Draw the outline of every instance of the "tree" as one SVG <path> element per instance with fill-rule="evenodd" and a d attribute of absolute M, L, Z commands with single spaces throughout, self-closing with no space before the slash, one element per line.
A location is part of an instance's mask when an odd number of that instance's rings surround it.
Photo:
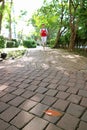
<path fill-rule="evenodd" d="M 79 4 L 78 0 L 74 1 L 76 0 L 69 0 L 69 9 L 70 23 L 71 34 L 70 38 L 69 49 L 71 51 L 74 49 L 75 45 L 76 34 L 78 26 L 77 22 L 78 20 L 76 16 L 77 11 Z"/>
<path fill-rule="evenodd" d="M 1 29 L 2 23 L 3 13 L 5 5 L 5 0 L 0 0 L 1 5 L 0 8 L 0 35 L 1 33 Z"/>
<path fill-rule="evenodd" d="M 11 0 L 10 2 L 10 6 L 9 19 L 9 38 L 11 41 L 12 37 L 12 15 L 11 11 L 12 13 L 12 8 L 13 0 Z"/>
<path fill-rule="evenodd" d="M 64 26 L 64 22 L 62 21 L 64 21 L 65 11 L 65 5 L 63 1 L 61 0 L 60 6 L 59 4 L 60 10 L 58 12 L 60 15 L 58 24 L 59 24 L 58 28 L 59 27 L 57 34 L 56 39 L 54 46 L 54 48 L 57 48 L 59 45 L 59 41 L 62 34 L 65 30 L 66 28 L 66 26 Z M 56 7 L 57 9 L 58 11 L 58 6 Z M 55 3 L 54 5 L 56 6 Z M 55 2 L 55 1 L 54 0 L 54 2 Z"/>

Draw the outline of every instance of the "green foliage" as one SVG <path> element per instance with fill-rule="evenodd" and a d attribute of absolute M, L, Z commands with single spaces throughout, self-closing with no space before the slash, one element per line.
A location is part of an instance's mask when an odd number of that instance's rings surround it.
<path fill-rule="evenodd" d="M 9 51 L 7 55 L 7 59 L 11 57 L 17 58 L 23 56 L 25 54 L 26 50 L 26 49 L 22 50 Z"/>
<path fill-rule="evenodd" d="M 36 48 L 36 42 L 35 41 L 30 39 L 31 40 L 24 40 L 23 42 L 23 46 L 27 48 Z"/>
<path fill-rule="evenodd" d="M 14 48 L 15 43 L 13 42 L 15 41 L 7 41 L 6 46 L 8 48 Z"/>
<path fill-rule="evenodd" d="M 4 48 L 5 46 L 5 40 L 3 36 L 0 36 L 0 48 Z"/>
<path fill-rule="evenodd" d="M 18 47 L 19 45 L 18 41 L 16 39 L 12 39 L 12 40 L 14 43 L 14 47 Z"/>
<path fill-rule="evenodd" d="M 55 41 L 55 39 L 52 39 L 48 41 L 48 46 L 52 48 L 53 48 Z"/>
<path fill-rule="evenodd" d="M 8 40 L 10 41 L 7 40 L 6 45 L 7 48 L 14 48 L 19 46 L 19 44 L 17 40 L 15 39 L 10 40 L 12 41 Z"/>

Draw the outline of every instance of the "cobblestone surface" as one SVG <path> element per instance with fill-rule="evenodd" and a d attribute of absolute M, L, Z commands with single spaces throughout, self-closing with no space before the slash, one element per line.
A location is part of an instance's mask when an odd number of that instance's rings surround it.
<path fill-rule="evenodd" d="M 63 51 L 64 50 L 58 50 L 54 49 L 52 50 L 48 48 L 47 47 L 45 51 L 41 48 L 36 48 L 38 49 L 29 49 L 28 51 L 23 57 L 19 59 L 9 60 L 5 60 L 0 62 L 0 130 L 87 130 L 87 58 Z M 48 115 L 44 112 L 49 109 L 54 110 L 60 112 L 62 116 L 54 116 Z"/>

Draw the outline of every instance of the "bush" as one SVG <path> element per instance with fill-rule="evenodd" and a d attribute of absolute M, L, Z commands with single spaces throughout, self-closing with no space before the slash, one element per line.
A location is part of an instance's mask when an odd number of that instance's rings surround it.
<path fill-rule="evenodd" d="M 23 42 L 23 46 L 27 48 L 36 48 L 36 42 L 33 40 L 24 40 Z"/>
<path fill-rule="evenodd" d="M 51 39 L 49 42 L 49 47 L 53 48 L 54 47 L 55 39 Z"/>
<path fill-rule="evenodd" d="M 16 39 L 12 39 L 12 40 L 14 43 L 14 47 L 18 47 L 19 45 L 18 41 Z"/>
<path fill-rule="evenodd" d="M 3 36 L 0 36 L 0 48 L 4 48 L 5 46 L 5 40 Z"/>
<path fill-rule="evenodd" d="M 6 47 L 9 48 L 14 48 L 15 46 L 15 42 L 13 41 L 7 41 Z"/>
<path fill-rule="evenodd" d="M 19 45 L 16 39 L 13 39 L 10 41 L 11 40 L 7 41 L 6 46 L 8 48 L 12 48 L 20 46 Z"/>

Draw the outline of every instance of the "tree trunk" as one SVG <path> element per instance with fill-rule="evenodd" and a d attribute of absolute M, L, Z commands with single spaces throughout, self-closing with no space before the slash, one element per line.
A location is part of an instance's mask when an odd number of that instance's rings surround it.
<path fill-rule="evenodd" d="M 69 50 L 72 51 L 74 49 L 75 45 L 76 33 L 76 28 L 74 24 L 72 25 L 71 26 L 71 34 L 70 39 Z"/>
<path fill-rule="evenodd" d="M 75 42 L 76 36 L 77 27 L 75 19 L 77 18 L 75 18 L 76 12 L 76 10 L 78 6 L 78 4 L 76 5 L 75 6 L 72 0 L 69 0 L 69 8 L 70 20 L 70 24 L 71 34 L 70 39 L 69 50 L 72 51 L 73 50 L 75 46 Z M 72 11 L 73 10 L 75 11 Z"/>
<path fill-rule="evenodd" d="M 2 24 L 3 12 L 4 7 L 5 3 L 5 1 L 4 0 L 0 0 L 1 3 L 2 1 L 1 7 L 2 11 L 0 11 L 0 33 L 1 35 L 1 30 L 2 26 L 1 28 Z"/>
<path fill-rule="evenodd" d="M 63 18 L 64 14 L 63 15 L 64 8 L 64 6 L 61 0 L 61 7 L 62 5 L 61 12 L 60 23 L 59 24 L 60 26 L 58 31 L 57 34 L 56 40 L 54 44 L 54 48 L 58 48 L 59 46 L 59 40 L 61 36 L 62 33 L 65 29 L 62 31 L 61 30 L 63 22 Z"/>
<path fill-rule="evenodd" d="M 59 44 L 58 43 L 61 35 L 60 28 L 57 34 L 56 40 L 54 46 L 54 48 L 58 48 L 59 46 Z"/>
<path fill-rule="evenodd" d="M 10 4 L 10 8 L 9 21 L 9 38 L 11 41 L 12 37 L 12 15 L 11 17 L 12 8 L 13 0 L 11 0 Z"/>

